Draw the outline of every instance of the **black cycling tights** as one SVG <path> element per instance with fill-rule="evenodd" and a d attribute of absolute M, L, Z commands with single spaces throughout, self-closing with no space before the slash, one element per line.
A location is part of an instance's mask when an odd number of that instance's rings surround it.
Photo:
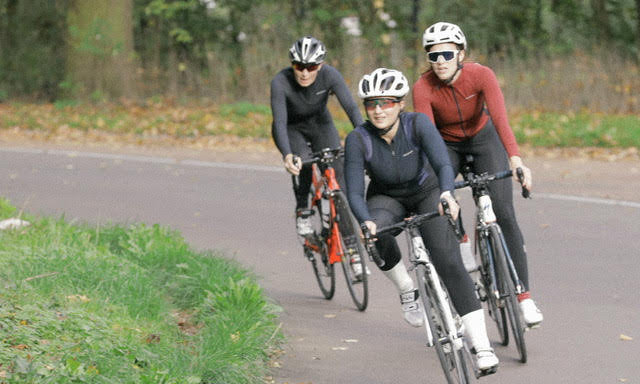
<path fill-rule="evenodd" d="M 483 129 L 473 137 L 463 142 L 446 142 L 455 175 L 459 173 L 466 154 L 472 154 L 474 158 L 474 172 L 478 174 L 487 172 L 491 174 L 509 169 L 509 164 L 506 152 L 490 119 Z M 511 178 L 492 181 L 489 185 L 489 190 L 497 220 L 503 232 L 511 256 L 521 281 L 528 291 L 529 283 L 526 252 L 523 237 L 516 220 L 515 210 L 513 206 L 513 186 Z"/>
<path fill-rule="evenodd" d="M 288 132 L 290 144 L 293 153 L 304 160 L 310 158 L 311 153 L 319 151 L 327 148 L 334 149 L 341 146 L 339 137 L 335 128 L 331 126 L 323 129 L 307 130 L 304 132 L 300 129 L 290 128 Z M 296 200 L 296 209 L 300 209 L 307 208 L 309 203 L 309 193 L 312 179 L 311 170 L 311 165 L 307 165 L 302 168 L 299 178 L 299 185 L 297 189 L 294 183 L 293 187 Z M 344 188 L 346 186 L 343 175 L 344 161 L 342 157 L 331 164 L 335 170 L 337 179 L 340 186 Z"/>
<path fill-rule="evenodd" d="M 458 242 L 453 231 L 445 217 L 438 217 L 427 221 L 421 226 L 420 231 L 438 274 L 440 275 L 450 294 L 454 305 L 459 314 L 464 315 L 482 307 L 475 295 L 473 283 L 462 262 Z M 391 197 L 373 192 L 367 200 L 368 209 L 378 228 L 393 224 L 402 220 L 410 213 L 425 213 L 437 210 L 440 192 L 437 187 L 425 191 L 424 189 L 410 195 L 401 197 Z M 388 234 L 380 236 L 376 243 L 379 253 L 386 263 L 381 270 L 389 270 L 401 261 L 401 253 L 394 235 Z"/>

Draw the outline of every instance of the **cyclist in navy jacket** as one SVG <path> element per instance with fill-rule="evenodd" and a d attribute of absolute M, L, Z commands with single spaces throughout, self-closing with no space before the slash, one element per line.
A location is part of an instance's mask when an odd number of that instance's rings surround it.
<path fill-rule="evenodd" d="M 445 199 L 450 205 L 453 216 L 457 217 L 459 207 L 453 195 L 454 185 L 454 175 L 447 149 L 440 135 L 429 118 L 421 113 L 402 112 L 405 105 L 403 98 L 409 91 L 407 79 L 397 70 L 379 68 L 362 78 L 358 86 L 359 96 L 363 98 L 368 121 L 359 126 L 347 136 L 345 148 L 345 175 L 349 203 L 358 221 L 365 224 L 374 235 L 377 228 L 401 221 L 410 213 L 427 213 L 439 208 L 442 213 L 440 199 Z M 475 349 L 479 370 L 491 370 L 498 365 L 498 360 L 492 349 L 487 335 L 483 311 L 474 291 L 474 285 L 463 264 L 455 234 L 445 217 L 438 217 L 423 224 L 420 229 L 437 271 L 447 287 L 457 312 L 461 315 L 466 335 Z M 381 235 L 375 243 L 385 264 L 382 268 L 383 274 L 393 282 L 399 293 L 405 320 L 413 326 L 423 326 L 424 317 L 413 281 L 401 259 L 401 252 L 393 235 Z M 365 170 L 371 179 L 365 195 Z"/>

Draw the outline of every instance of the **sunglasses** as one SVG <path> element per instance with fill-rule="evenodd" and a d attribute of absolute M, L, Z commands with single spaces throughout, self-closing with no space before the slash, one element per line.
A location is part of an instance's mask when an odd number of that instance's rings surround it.
<path fill-rule="evenodd" d="M 305 69 L 309 71 L 309 72 L 313 72 L 319 68 L 320 64 L 305 64 L 298 62 L 292 62 L 292 65 L 294 69 L 301 72 L 305 70 Z"/>
<path fill-rule="evenodd" d="M 460 51 L 456 50 L 447 50 L 443 51 L 438 51 L 428 52 L 428 60 L 433 63 L 437 62 L 439 57 L 442 56 L 445 62 L 448 62 L 455 58 L 457 54 Z"/>
<path fill-rule="evenodd" d="M 380 106 L 383 109 L 387 109 L 392 108 L 395 104 L 400 102 L 400 100 L 398 99 L 383 98 L 379 98 L 377 99 L 369 99 L 364 101 L 364 105 L 366 110 L 369 111 L 375 110 L 376 106 Z"/>

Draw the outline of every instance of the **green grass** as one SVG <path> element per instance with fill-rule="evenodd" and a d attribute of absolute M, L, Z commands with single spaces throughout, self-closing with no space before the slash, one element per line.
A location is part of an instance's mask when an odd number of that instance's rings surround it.
<path fill-rule="evenodd" d="M 192 141 L 201 139 L 205 142 L 216 136 L 234 136 L 250 138 L 267 139 L 271 137 L 271 112 L 269 106 L 245 102 L 217 105 L 175 104 L 148 101 L 145 105 L 91 104 L 67 104 L 60 106 L 13 103 L 0 104 L 0 130 L 23 130 L 49 137 L 56 136 L 72 136 L 77 133 L 92 137 L 97 131 L 127 137 L 132 135 L 141 139 L 145 138 L 187 140 Z M 571 113 L 561 113 L 546 111 L 519 110 L 510 112 L 509 119 L 519 143 L 539 147 L 615 147 L 622 148 L 635 147 L 640 148 L 640 117 L 632 114 L 607 114 L 591 112 Z M 353 127 L 337 102 L 331 102 L 330 109 L 340 136 L 345 137 Z"/>
<path fill-rule="evenodd" d="M 125 227 L 116 225 L 94 228 L 82 225 L 71 225 L 62 219 L 42 218 L 26 218 L 33 223 L 30 227 L 0 232 L 0 383 L 261 383 L 268 372 L 267 365 L 270 355 L 282 340 L 277 324 L 278 308 L 267 299 L 251 274 L 235 263 L 217 254 L 193 252 L 178 233 L 160 226 L 133 225 Z M 0 218 L 15 216 L 15 208 L 0 200 Z"/>
<path fill-rule="evenodd" d="M 518 143 L 527 143 L 534 146 L 547 147 L 620 147 L 624 148 L 633 147 L 640 148 L 640 117 L 633 115 L 610 115 L 591 113 L 565 114 L 550 113 L 525 113 L 512 118 L 512 124 Z"/>

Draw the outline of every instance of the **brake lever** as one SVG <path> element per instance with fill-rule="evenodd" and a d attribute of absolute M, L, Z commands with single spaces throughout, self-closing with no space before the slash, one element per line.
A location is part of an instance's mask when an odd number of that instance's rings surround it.
<path fill-rule="evenodd" d="M 443 208 L 443 211 L 448 220 L 449 223 L 452 228 L 453 229 L 457 239 L 461 240 L 463 236 L 459 228 L 458 227 L 457 223 L 453 218 L 451 213 L 451 209 L 447 200 L 445 199 L 441 199 L 440 201 Z"/>
<path fill-rule="evenodd" d="M 380 256 L 374 244 L 375 238 L 371 233 L 369 229 L 366 224 L 362 223 L 361 228 L 365 242 L 366 248 L 371 260 L 375 262 L 378 267 L 383 267 L 386 263 Z"/>
<path fill-rule="evenodd" d="M 521 193 L 523 198 L 527 199 L 531 199 L 531 193 L 528 189 L 524 187 L 523 183 L 524 179 L 524 173 L 522 169 L 523 168 L 518 167 L 516 170 L 516 174 L 519 181 L 521 185 L 522 190 Z"/>

